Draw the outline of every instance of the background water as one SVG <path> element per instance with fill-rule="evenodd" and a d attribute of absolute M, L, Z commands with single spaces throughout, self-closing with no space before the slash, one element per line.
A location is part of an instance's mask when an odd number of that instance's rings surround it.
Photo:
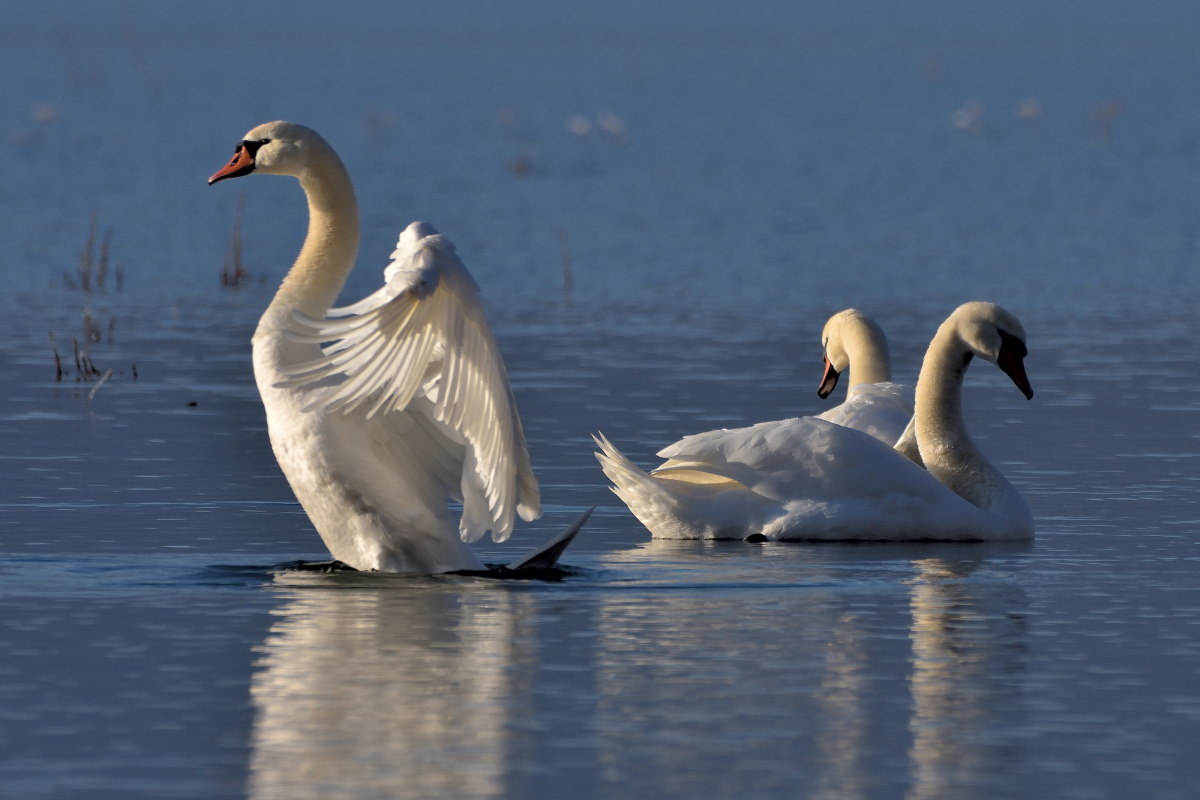
<path fill-rule="evenodd" d="M 840 3 L 466 3 L 129 2 L 9 4 L 0 36 L 0 276 L 0 443 L 0 796 L 18 798 L 718 797 L 1194 797 L 1200 724 L 1200 548 L 1197 305 L 1200 12 L 1189 2 Z M 595 503 L 600 507 L 566 559 L 578 572 L 561 583 L 293 573 L 277 565 L 326 555 L 273 463 L 250 370 L 248 335 L 303 236 L 304 202 L 293 181 L 256 179 L 205 187 L 246 129 L 275 117 L 305 122 L 327 135 L 355 177 L 364 213 L 363 263 L 345 293 L 353 299 L 373 289 L 400 227 L 427 218 L 453 239 L 482 287 L 524 417 L 548 513 L 483 557 L 507 561 Z M 1020 315 L 1029 333 L 1032 403 L 987 364 L 970 371 L 965 401 L 972 433 L 1031 503 L 1038 533 L 1030 547 L 656 543 L 606 489 L 587 435 L 601 429 L 640 463 L 684 433 L 818 411 L 819 330 L 828 314 L 853 303 L 874 313 L 890 335 L 899 379 L 911 382 L 932 329 L 967 299 L 992 299 Z M 242 195 L 242 288 L 223 288 L 219 278 Z M 73 338 L 98 371 L 77 381 Z"/>

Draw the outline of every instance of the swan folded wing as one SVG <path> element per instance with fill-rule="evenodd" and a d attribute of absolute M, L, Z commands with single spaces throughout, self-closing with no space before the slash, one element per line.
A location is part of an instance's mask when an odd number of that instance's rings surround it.
<path fill-rule="evenodd" d="M 459 532 L 465 541 L 475 541 L 489 531 L 497 542 L 509 538 L 517 513 L 527 521 L 540 515 L 538 485 L 532 472 L 524 436 L 500 352 L 479 303 L 476 285 L 458 258 L 450 241 L 435 233 L 413 241 L 421 231 L 433 231 L 431 226 L 415 223 L 403 233 L 386 273 L 387 285 L 355 305 L 330 310 L 324 320 L 297 312 L 294 316 L 299 330 L 288 335 L 295 340 L 322 344 L 323 356 L 293 368 L 287 386 L 308 386 L 336 376 L 337 382 L 314 393 L 308 407 L 371 417 L 405 413 L 424 414 L 436 422 L 447 453 L 462 452 L 458 487 L 448 487 L 451 497 L 464 503 Z"/>
<path fill-rule="evenodd" d="M 687 437 L 660 452 L 659 456 L 669 460 L 663 467 L 699 469 L 702 464 L 709 472 L 740 483 L 758 495 L 782 501 L 800 496 L 833 499 L 846 496 L 880 496 L 898 491 L 936 497 L 944 489 L 936 481 L 878 440 L 863 432 L 811 417 L 761 423 L 742 429 L 714 431 Z"/>

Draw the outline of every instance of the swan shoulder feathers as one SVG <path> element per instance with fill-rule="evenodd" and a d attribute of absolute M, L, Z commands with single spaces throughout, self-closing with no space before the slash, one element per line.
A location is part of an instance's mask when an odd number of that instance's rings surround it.
<path fill-rule="evenodd" d="M 322 319 L 296 311 L 289 339 L 322 345 L 320 357 L 291 367 L 285 386 L 313 387 L 303 410 L 320 410 L 361 417 L 376 428 L 375 440 L 406 443 L 387 448 L 394 460 L 416 460 L 427 470 L 441 464 L 452 497 L 464 505 L 459 529 L 463 541 L 475 541 L 489 531 L 497 542 L 509 538 L 517 513 L 527 521 L 540 515 L 538 486 L 532 471 L 524 435 L 500 351 L 484 315 L 476 285 L 449 240 L 428 223 L 414 222 L 402 232 L 384 274 L 384 286 L 358 303 L 329 309 Z M 463 463 L 458 487 L 452 486 L 457 462 Z"/>
<path fill-rule="evenodd" d="M 837 406 L 815 417 L 819 419 L 862 431 L 888 444 L 895 444 L 913 416 L 914 391 L 912 387 L 891 382 L 857 384 L 851 387 L 845 401 Z"/>

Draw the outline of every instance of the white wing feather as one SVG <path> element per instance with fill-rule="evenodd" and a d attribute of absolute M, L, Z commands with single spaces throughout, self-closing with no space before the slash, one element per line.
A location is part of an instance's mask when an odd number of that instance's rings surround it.
<path fill-rule="evenodd" d="M 465 541 L 475 541 L 489 531 L 497 542 L 507 540 L 517 515 L 528 521 L 540 515 L 539 490 L 531 468 L 525 439 L 500 351 L 484 315 L 475 282 L 457 256 L 453 244 L 426 223 L 413 223 L 402 233 L 385 274 L 385 286 L 356 304 L 329 310 L 323 320 L 295 312 L 297 331 L 288 333 L 294 340 L 322 344 L 322 357 L 292 368 L 287 386 L 321 385 L 306 407 L 374 419 L 398 440 L 412 436 L 413 426 L 403 415 L 422 416 L 420 444 L 433 470 L 444 475 L 456 464 L 460 473 L 457 487 L 447 487 L 451 497 L 464 503 L 459 532 Z"/>
<path fill-rule="evenodd" d="M 844 402 L 815 417 L 843 426 L 860 430 L 889 445 L 895 444 L 912 418 L 914 411 L 914 387 L 888 382 L 852 385 Z"/>

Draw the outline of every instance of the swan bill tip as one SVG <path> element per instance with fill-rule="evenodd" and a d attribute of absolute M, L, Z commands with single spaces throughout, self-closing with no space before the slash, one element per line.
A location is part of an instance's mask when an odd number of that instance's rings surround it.
<path fill-rule="evenodd" d="M 824 360 L 824 370 L 821 381 L 817 390 L 817 394 L 820 399 L 825 399 L 830 396 L 836 387 L 841 373 L 833 367 L 832 363 L 827 356 Z"/>

